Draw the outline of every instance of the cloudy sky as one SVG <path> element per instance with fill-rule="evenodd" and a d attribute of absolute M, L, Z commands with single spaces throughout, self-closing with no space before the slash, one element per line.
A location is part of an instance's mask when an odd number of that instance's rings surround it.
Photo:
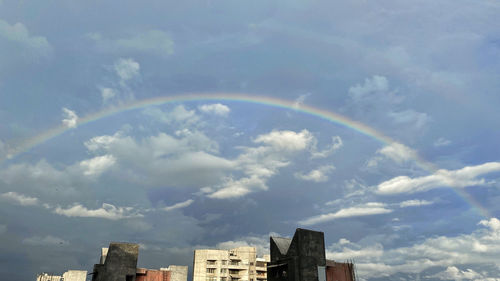
<path fill-rule="evenodd" d="M 242 1 L 22 1 L 0 0 L 0 274 L 15 280 L 33 280 L 38 272 L 62 273 L 68 269 L 92 270 L 101 248 L 116 240 L 141 243 L 139 266 L 157 268 L 172 264 L 191 265 L 193 249 L 253 245 L 266 254 L 270 235 L 291 236 L 297 227 L 324 231 L 329 259 L 355 261 L 360 280 L 500 280 L 500 81 L 500 2 L 495 0 L 335 1 L 310 0 Z"/>

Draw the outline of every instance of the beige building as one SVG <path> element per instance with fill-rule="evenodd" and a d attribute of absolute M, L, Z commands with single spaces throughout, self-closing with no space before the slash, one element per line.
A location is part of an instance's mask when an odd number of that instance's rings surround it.
<path fill-rule="evenodd" d="M 49 273 L 42 273 L 37 276 L 37 281 L 60 281 L 61 277 L 62 276 L 47 274 Z"/>
<path fill-rule="evenodd" d="M 188 270 L 188 266 L 171 265 L 166 268 L 160 268 L 161 271 L 170 271 L 171 275 L 170 276 L 170 281 L 187 281 Z"/>
<path fill-rule="evenodd" d="M 37 281 L 86 281 L 87 277 L 87 271 L 79 270 L 69 270 L 66 272 L 61 276 L 56 275 L 52 275 L 45 273 L 39 274 L 37 278 Z"/>
<path fill-rule="evenodd" d="M 69 270 L 63 274 L 63 279 L 60 281 L 86 281 L 87 279 L 87 271 L 81 270 Z"/>
<path fill-rule="evenodd" d="M 226 250 L 207 249 L 195 250 L 194 254 L 193 271 L 193 281 L 267 281 L 267 263 L 270 259 L 269 255 L 257 258 L 255 247 L 239 247 L 234 249 Z"/>

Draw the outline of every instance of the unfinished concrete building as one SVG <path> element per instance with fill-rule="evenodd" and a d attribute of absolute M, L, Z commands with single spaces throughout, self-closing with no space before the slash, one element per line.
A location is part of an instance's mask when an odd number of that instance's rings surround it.
<path fill-rule="evenodd" d="M 139 251 L 139 245 L 131 243 L 111 243 L 108 248 L 102 248 L 101 252 L 100 263 L 94 265 L 92 281 L 187 281 L 187 276 L 188 266 L 170 266 L 166 268 L 162 268 L 158 270 L 142 268 L 137 268 L 138 255 Z"/>
<path fill-rule="evenodd" d="M 266 265 L 270 258 L 269 255 L 261 257 L 257 257 L 255 247 L 240 247 L 229 250 L 209 249 L 194 250 L 193 273 L 193 281 L 229 281 L 233 280 L 244 281 L 267 281 L 267 269 Z"/>
<path fill-rule="evenodd" d="M 270 242 L 271 260 L 268 264 L 267 271 L 268 281 L 355 281 L 354 267 L 352 263 L 338 263 L 326 260 L 325 253 L 324 233 L 315 231 L 298 228 L 295 233 L 292 239 L 279 237 L 270 237 Z"/>

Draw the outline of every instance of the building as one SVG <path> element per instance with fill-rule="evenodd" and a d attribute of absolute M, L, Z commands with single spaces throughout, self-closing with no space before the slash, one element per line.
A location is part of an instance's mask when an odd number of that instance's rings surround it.
<path fill-rule="evenodd" d="M 40 273 L 37 277 L 36 281 L 60 281 L 60 280 L 62 276 L 49 274 L 47 273 Z"/>
<path fill-rule="evenodd" d="M 195 250 L 193 264 L 193 281 L 267 281 L 267 263 L 270 259 L 269 255 L 257 258 L 255 247 L 239 247 L 229 250 L 205 249 Z"/>
<path fill-rule="evenodd" d="M 161 271 L 166 271 L 170 272 L 170 281 L 186 281 L 187 279 L 188 270 L 188 266 L 170 265 L 169 267 L 165 268 L 160 268 Z"/>
<path fill-rule="evenodd" d="M 136 281 L 136 271 L 139 248 L 139 244 L 125 243 L 111 243 L 107 250 L 102 249 L 101 254 L 100 263 L 94 265 L 92 281 L 116 281 L 114 280 L 132 281 Z"/>
<path fill-rule="evenodd" d="M 327 260 L 326 263 L 326 280 L 333 281 L 353 281 L 356 279 L 355 276 L 355 271 L 353 262 L 339 263 L 331 260 Z"/>
<path fill-rule="evenodd" d="M 139 245 L 131 243 L 111 243 L 108 248 L 102 248 L 101 251 L 100 263 L 94 265 L 94 269 L 92 275 L 92 281 L 170 281 L 187 281 L 188 266 L 177 266 L 173 265 L 166 268 L 162 268 L 158 270 L 142 268 L 137 268 L 138 255 L 139 251 Z"/>
<path fill-rule="evenodd" d="M 42 273 L 38 275 L 37 280 L 38 281 L 86 281 L 87 273 L 87 271 L 81 270 L 69 270 L 66 272 L 62 274 L 64 275 L 60 276 L 56 275 L 51 275 L 47 273 Z"/>
<path fill-rule="evenodd" d="M 268 281 L 355 281 L 355 272 L 353 263 L 339 263 L 327 260 L 325 256 L 324 232 L 315 231 L 298 228 L 295 233 L 292 239 L 280 237 L 270 237 L 270 241 L 271 261 L 268 263 L 267 270 Z"/>

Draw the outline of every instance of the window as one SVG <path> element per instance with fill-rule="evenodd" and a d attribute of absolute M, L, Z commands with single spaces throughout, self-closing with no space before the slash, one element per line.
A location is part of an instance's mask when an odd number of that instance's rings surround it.
<path fill-rule="evenodd" d="M 217 281 L 217 278 L 215 277 L 208 277 L 207 276 L 206 281 Z"/>
<path fill-rule="evenodd" d="M 211 274 L 215 273 L 215 268 L 207 268 L 207 273 L 213 273 Z"/>
<path fill-rule="evenodd" d="M 255 264 L 252 262 L 250 262 L 250 266 L 253 266 Z"/>
<path fill-rule="evenodd" d="M 221 275 L 223 272 L 223 274 L 227 273 L 227 269 L 225 268 L 221 268 L 220 271 Z"/>
<path fill-rule="evenodd" d="M 207 265 L 215 265 L 216 264 L 216 260 L 207 260 Z"/>
<path fill-rule="evenodd" d="M 227 277 L 221 277 L 221 279 L 219 280 L 223 281 L 227 281 Z"/>
<path fill-rule="evenodd" d="M 221 263 L 223 265 L 227 265 L 227 260 L 222 260 Z"/>

